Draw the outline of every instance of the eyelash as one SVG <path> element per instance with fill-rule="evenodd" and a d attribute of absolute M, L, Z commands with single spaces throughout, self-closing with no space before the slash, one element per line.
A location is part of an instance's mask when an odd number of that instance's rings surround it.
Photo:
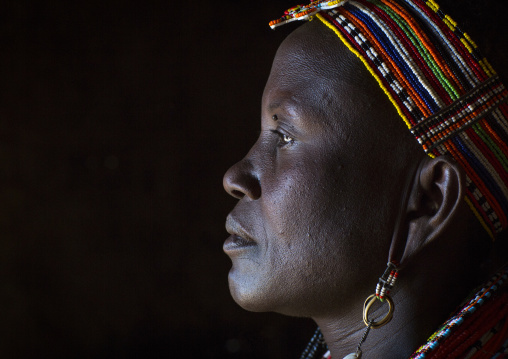
<path fill-rule="evenodd" d="M 292 137 L 282 133 L 280 131 L 276 130 L 272 130 L 271 132 L 272 132 L 278 136 L 278 145 L 279 147 L 283 147 L 288 145 L 293 144 L 294 140 Z"/>

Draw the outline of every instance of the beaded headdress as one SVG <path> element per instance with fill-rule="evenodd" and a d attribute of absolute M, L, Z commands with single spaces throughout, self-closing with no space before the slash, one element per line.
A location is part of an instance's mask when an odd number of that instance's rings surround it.
<path fill-rule="evenodd" d="M 425 152 L 432 158 L 446 154 L 451 155 L 466 171 L 466 201 L 483 226 L 492 238 L 508 225 L 508 103 L 508 92 L 491 66 L 481 54 L 472 39 L 460 29 L 455 21 L 443 12 L 433 0 L 335 0 L 331 1 L 314 1 L 307 5 L 300 5 L 286 11 L 283 17 L 269 23 L 272 28 L 297 20 L 317 18 L 335 33 L 340 39 L 363 63 L 376 80 Z"/>

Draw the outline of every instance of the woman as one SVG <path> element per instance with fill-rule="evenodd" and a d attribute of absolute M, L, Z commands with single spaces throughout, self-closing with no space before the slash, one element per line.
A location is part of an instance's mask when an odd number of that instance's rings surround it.
<path fill-rule="evenodd" d="M 261 135 L 246 157 L 229 169 L 224 178 L 224 189 L 239 201 L 226 220 L 229 237 L 223 247 L 234 263 L 228 277 L 234 300 L 246 310 L 267 311 L 312 318 L 320 328 L 301 357 L 316 357 L 323 336 L 329 351 L 326 358 L 491 357 L 503 354 L 508 328 L 508 298 L 502 283 L 507 251 L 496 250 L 503 238 L 492 244 L 508 224 L 508 151 L 507 92 L 497 75 L 466 34 L 431 1 L 411 0 L 363 0 L 355 1 L 322 1 L 289 10 L 283 18 L 271 23 L 273 27 L 302 17 L 315 20 L 296 29 L 280 46 L 262 97 Z M 498 269 L 501 273 L 482 287 L 478 297 L 467 295 Z M 456 310 L 455 317 L 425 345 L 427 339 Z M 458 307 L 465 300 L 464 310 Z"/>

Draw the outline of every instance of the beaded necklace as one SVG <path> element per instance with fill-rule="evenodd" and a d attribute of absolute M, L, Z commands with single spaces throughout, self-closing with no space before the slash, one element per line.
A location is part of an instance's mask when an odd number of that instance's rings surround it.
<path fill-rule="evenodd" d="M 501 358 L 503 354 L 508 353 L 507 347 L 508 323 L 508 293 L 504 293 L 494 298 L 493 294 L 506 284 L 508 276 L 508 266 L 494 276 L 466 302 L 467 303 L 443 324 L 438 331 L 431 335 L 427 342 L 411 355 L 409 359 L 440 358 Z M 459 327 L 462 331 L 458 332 Z"/>

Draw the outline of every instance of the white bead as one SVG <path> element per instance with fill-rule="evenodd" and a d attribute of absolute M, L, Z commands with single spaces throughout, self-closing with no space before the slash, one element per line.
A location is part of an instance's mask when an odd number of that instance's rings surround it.
<path fill-rule="evenodd" d="M 356 353 L 353 353 L 349 354 L 345 357 L 342 359 L 357 359 L 359 358 L 357 354 Z"/>

